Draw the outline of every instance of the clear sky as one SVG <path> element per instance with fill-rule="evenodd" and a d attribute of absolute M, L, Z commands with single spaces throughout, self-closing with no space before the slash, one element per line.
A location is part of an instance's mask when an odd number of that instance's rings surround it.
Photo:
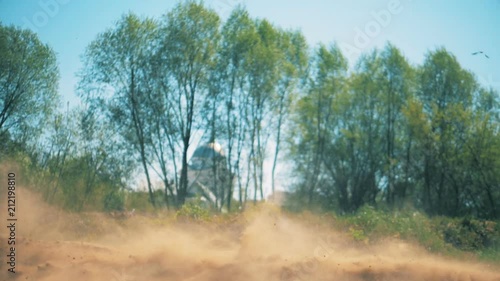
<path fill-rule="evenodd" d="M 282 28 L 301 29 L 312 47 L 320 43 L 330 44 L 335 41 L 343 48 L 351 66 L 354 64 L 360 52 L 367 52 L 376 47 L 382 47 L 389 41 L 399 48 L 413 65 L 422 64 L 425 53 L 438 47 L 444 47 L 455 55 L 463 67 L 474 72 L 482 85 L 500 91 L 500 0 L 420 0 L 300 0 L 205 0 L 205 4 L 215 9 L 224 20 L 231 10 L 239 4 L 245 5 L 252 17 L 265 18 Z M 76 72 L 82 67 L 80 57 L 88 44 L 101 32 L 113 26 L 120 16 L 130 11 L 142 16 L 158 17 L 171 9 L 180 0 L 0 0 L 0 19 L 3 24 L 12 24 L 31 29 L 38 33 L 40 39 L 51 46 L 56 52 L 61 74 L 59 90 L 62 97 L 62 106 L 69 102 L 72 106 L 79 103 L 74 89 L 77 82 Z M 471 52 L 484 51 L 490 58 L 488 59 L 481 55 L 472 56 Z"/>

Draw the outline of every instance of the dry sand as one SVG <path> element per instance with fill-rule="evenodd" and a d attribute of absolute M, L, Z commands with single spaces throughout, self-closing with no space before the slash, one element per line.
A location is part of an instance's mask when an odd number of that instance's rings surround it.
<path fill-rule="evenodd" d="M 331 227 L 315 223 L 303 217 L 284 215 L 277 208 L 265 207 L 244 213 L 231 221 L 203 224 L 175 222 L 171 219 L 138 214 L 128 218 L 117 219 L 105 214 L 94 213 L 80 214 L 68 214 L 47 205 L 31 192 L 18 188 L 18 219 L 16 231 L 16 274 L 7 274 L 8 265 L 6 261 L 7 232 L 5 226 L 0 231 L 1 259 L 0 280 L 71 281 L 108 281 L 211 280 L 215 281 L 284 280 L 288 281 L 303 280 L 353 280 L 476 280 L 500 281 L 500 269 L 495 266 L 447 259 L 431 255 L 421 248 L 397 240 L 382 242 L 375 246 L 359 245 Z M 5 202 L 0 202 L 0 211 L 5 214 Z M 2 213 L 2 222 L 7 221 Z"/>

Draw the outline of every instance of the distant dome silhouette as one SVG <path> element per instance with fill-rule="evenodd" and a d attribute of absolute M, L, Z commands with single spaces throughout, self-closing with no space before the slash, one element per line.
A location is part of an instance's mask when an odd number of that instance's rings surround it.
<path fill-rule="evenodd" d="M 188 164 L 188 191 L 187 189 L 188 198 L 193 198 L 200 197 L 210 205 L 222 211 L 222 205 L 225 201 L 228 195 L 226 190 L 231 177 L 228 173 L 226 157 L 221 145 L 215 142 L 210 142 L 205 144 L 198 146 L 194 152 Z"/>
<path fill-rule="evenodd" d="M 199 146 L 195 151 L 192 156 L 194 159 L 194 157 L 205 158 L 215 158 L 213 157 L 221 158 L 225 157 L 225 154 L 223 150 L 221 145 L 215 142 L 213 143 L 209 143 Z"/>

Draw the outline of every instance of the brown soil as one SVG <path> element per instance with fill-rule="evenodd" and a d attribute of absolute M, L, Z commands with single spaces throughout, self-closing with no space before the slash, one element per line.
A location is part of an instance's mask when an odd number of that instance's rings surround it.
<path fill-rule="evenodd" d="M 7 232 L 4 226 L 0 233 L 1 257 L 0 280 L 73 281 L 105 280 L 109 281 L 158 280 L 204 280 L 223 281 L 276 280 L 284 281 L 307 280 L 361 280 L 483 280 L 500 281 L 500 269 L 491 265 L 451 260 L 429 254 L 424 249 L 396 240 L 388 241 L 369 246 L 353 242 L 350 238 L 330 227 L 302 218 L 284 215 L 275 207 L 266 207 L 247 212 L 231 221 L 204 223 L 175 222 L 170 216 L 138 214 L 118 218 L 99 213 L 69 214 L 48 206 L 30 192 L 22 189 L 18 191 L 18 220 L 16 226 L 16 274 L 7 274 L 8 265 L 6 259 Z M 1 201 L 0 210 L 4 213 L 5 203 Z"/>

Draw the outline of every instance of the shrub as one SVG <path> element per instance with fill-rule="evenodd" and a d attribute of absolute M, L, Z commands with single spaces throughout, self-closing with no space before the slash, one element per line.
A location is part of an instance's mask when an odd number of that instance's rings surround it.
<path fill-rule="evenodd" d="M 496 241 L 499 233 L 496 231 L 496 223 L 491 221 L 483 221 L 475 219 L 464 218 L 460 219 L 455 219 L 443 220 L 440 226 L 440 230 L 443 234 L 445 241 L 450 244 L 459 249 L 467 251 L 473 251 L 482 250 L 493 245 Z"/>
<path fill-rule="evenodd" d="M 201 200 L 197 199 L 196 200 L 192 200 L 188 201 L 177 211 L 176 216 L 177 219 L 184 219 L 200 221 L 209 221 L 210 219 L 210 213 L 208 209 L 203 207 L 203 203 Z"/>
<path fill-rule="evenodd" d="M 110 211 L 123 211 L 124 209 L 124 196 L 118 192 L 112 192 L 110 193 L 109 193 L 104 197 L 103 202 L 104 210 L 109 212 Z"/>
<path fill-rule="evenodd" d="M 362 206 L 355 214 L 339 217 L 341 222 L 355 240 L 362 241 L 374 241 L 388 237 L 395 237 L 416 242 L 423 246 L 430 251 L 448 252 L 453 250 L 452 247 L 448 246 L 443 239 L 432 220 L 419 212 L 409 209 L 395 212 L 379 210 L 371 206 Z"/>

